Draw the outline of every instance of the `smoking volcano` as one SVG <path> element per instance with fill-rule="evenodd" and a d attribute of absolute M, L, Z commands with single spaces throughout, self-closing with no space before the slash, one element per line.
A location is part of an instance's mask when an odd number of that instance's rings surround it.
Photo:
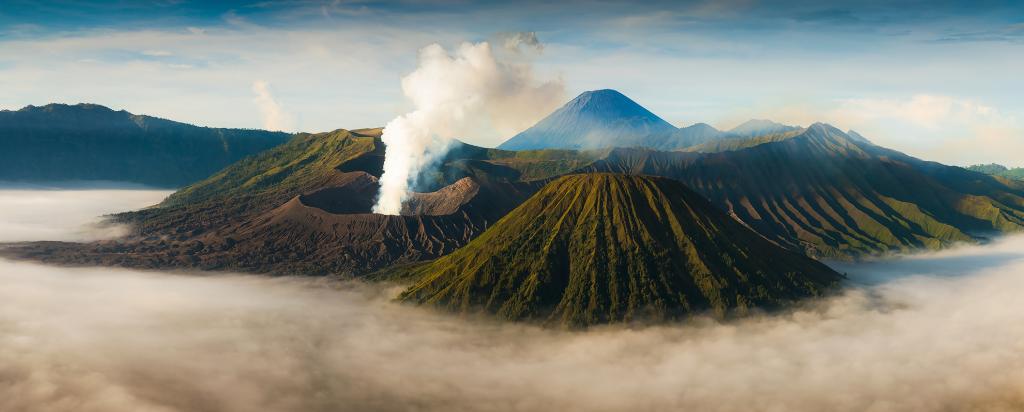
<path fill-rule="evenodd" d="M 380 191 L 372 211 L 390 216 L 400 214 L 403 202 L 408 199 L 411 187 L 415 187 L 421 172 L 433 166 L 448 151 L 455 137 L 472 138 L 490 130 L 508 134 L 520 130 L 547 113 L 561 101 L 563 94 L 562 84 L 557 81 L 541 81 L 536 79 L 528 62 L 503 58 L 503 54 L 493 50 L 489 43 L 464 43 L 450 55 L 441 45 L 433 44 L 420 51 L 420 67 L 402 79 L 402 90 L 412 103 L 415 109 L 390 121 L 384 129 L 382 139 L 387 147 L 380 184 Z"/>

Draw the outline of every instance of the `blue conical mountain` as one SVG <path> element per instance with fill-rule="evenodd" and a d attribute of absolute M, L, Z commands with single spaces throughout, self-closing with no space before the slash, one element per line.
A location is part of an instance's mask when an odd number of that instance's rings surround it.
<path fill-rule="evenodd" d="M 499 146 L 503 150 L 528 150 L 554 148 L 573 149 L 588 149 L 593 148 L 647 146 L 646 141 L 649 136 L 665 136 L 678 131 L 675 127 L 619 92 L 611 89 L 603 89 L 583 93 L 530 128 L 516 135 Z"/>

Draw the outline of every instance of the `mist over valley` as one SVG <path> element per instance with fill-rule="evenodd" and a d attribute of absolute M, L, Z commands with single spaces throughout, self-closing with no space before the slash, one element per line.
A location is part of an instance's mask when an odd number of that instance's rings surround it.
<path fill-rule="evenodd" d="M 676 324 L 636 328 L 613 326 L 570 332 L 424 310 L 392 301 L 400 287 L 313 278 L 147 271 L 106 268 L 67 268 L 0 260 L 0 370 L 0 409 L 68 411 L 320 410 L 355 409 L 396 410 L 411 409 L 488 410 L 559 408 L 572 410 L 671 409 L 734 410 L 884 410 L 909 411 L 937 409 L 1013 410 L 1022 406 L 1024 328 L 1014 326 L 1022 304 L 1018 296 L 1024 288 L 1024 238 L 1012 237 L 982 246 L 970 246 L 862 265 L 841 266 L 850 277 L 843 292 L 784 312 L 729 321 L 700 317 Z M 70 192 L 38 191 L 32 203 L 11 201 L 12 191 L 0 191 L 5 226 L 17 221 L 10 209 L 28 207 L 41 213 L 62 210 L 97 210 L 88 199 L 69 200 Z M 155 193 L 93 192 L 119 204 L 104 206 L 103 211 L 141 206 Z M 94 220 L 83 215 L 79 221 L 66 220 L 37 229 L 57 238 L 75 238 L 81 225 Z"/>

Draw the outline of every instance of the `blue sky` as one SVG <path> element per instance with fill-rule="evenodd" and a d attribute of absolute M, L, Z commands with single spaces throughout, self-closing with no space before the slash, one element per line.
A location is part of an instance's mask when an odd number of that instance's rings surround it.
<path fill-rule="evenodd" d="M 266 2 L 128 1 L 100 2 L 7 0 L 0 7 L 0 108 L 16 109 L 29 104 L 89 102 L 208 126 L 261 127 L 270 124 L 284 129 L 310 131 L 379 126 L 410 108 L 399 86 L 401 76 L 415 70 L 417 50 L 434 42 L 450 48 L 464 41 L 493 41 L 508 32 L 534 32 L 545 47 L 532 61 L 539 75 L 563 80 L 568 99 L 583 90 L 616 88 L 676 125 L 705 122 L 724 129 L 754 117 L 801 125 L 822 121 L 858 131 L 881 144 L 924 158 L 955 164 L 995 161 L 1024 167 L 1024 6 L 1019 2 L 769 2 L 743 0 L 708 2 L 653 2 L 640 6 L 619 2 L 516 3 L 451 1 L 430 3 L 319 1 Z M 476 143 L 496 144 L 501 138 L 491 136 Z"/>

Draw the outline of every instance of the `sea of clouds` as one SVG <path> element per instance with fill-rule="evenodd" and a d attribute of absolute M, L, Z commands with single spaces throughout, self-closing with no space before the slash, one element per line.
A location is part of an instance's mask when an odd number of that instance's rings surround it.
<path fill-rule="evenodd" d="M 844 293 L 789 312 L 722 323 L 701 318 L 684 324 L 636 329 L 609 327 L 579 333 L 457 317 L 390 302 L 396 288 L 317 279 L 149 272 L 104 268 L 62 268 L 0 259 L 0 410 L 111 411 L 533 410 L 874 411 L 963 410 L 1018 410 L 1024 407 L 1024 236 L 990 244 L 839 268 L 850 274 L 850 286 Z M 64 210 L 86 210 L 95 198 L 52 192 L 38 195 L 44 204 L 60 204 Z M 58 219 L 48 230 L 49 236 L 79 225 Z M 0 192 L 0 203 L 11 203 L 10 193 Z"/>
<path fill-rule="evenodd" d="M 86 241 L 118 236 L 125 233 L 125 227 L 106 223 L 99 217 L 109 214 L 133 210 L 157 204 L 173 191 L 141 189 L 136 185 L 129 189 L 119 188 L 113 183 L 88 186 L 83 183 L 55 186 L 45 186 L 0 182 L 0 242 L 51 240 L 64 241 Z"/>

